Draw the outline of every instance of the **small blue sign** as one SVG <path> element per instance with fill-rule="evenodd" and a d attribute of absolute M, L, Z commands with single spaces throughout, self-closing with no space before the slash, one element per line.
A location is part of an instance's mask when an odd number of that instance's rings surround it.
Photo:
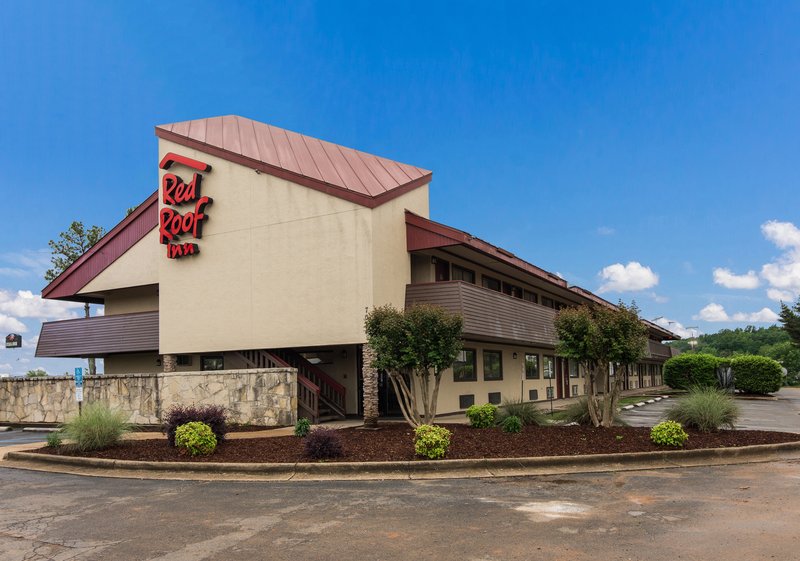
<path fill-rule="evenodd" d="M 75 370 L 75 383 L 76 387 L 80 388 L 83 387 L 83 369 L 80 367 L 76 367 Z"/>

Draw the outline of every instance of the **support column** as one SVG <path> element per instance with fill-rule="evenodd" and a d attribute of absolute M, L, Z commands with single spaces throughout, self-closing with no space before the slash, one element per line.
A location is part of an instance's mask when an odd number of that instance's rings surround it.
<path fill-rule="evenodd" d="M 375 353 L 369 345 L 366 343 L 362 345 L 362 371 L 364 426 L 369 427 L 377 427 L 379 414 L 378 377 L 378 370 L 372 366 L 375 357 Z"/>
<path fill-rule="evenodd" d="M 171 354 L 162 354 L 162 360 L 163 372 L 177 372 L 177 355 Z"/>

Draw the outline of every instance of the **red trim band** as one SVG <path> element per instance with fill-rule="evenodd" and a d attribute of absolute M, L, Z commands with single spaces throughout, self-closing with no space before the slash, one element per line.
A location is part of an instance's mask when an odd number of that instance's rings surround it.
<path fill-rule="evenodd" d="M 160 169 L 169 169 L 174 163 L 181 164 L 194 169 L 207 172 L 211 170 L 211 165 L 183 156 L 170 152 L 165 155 L 159 165 Z"/>

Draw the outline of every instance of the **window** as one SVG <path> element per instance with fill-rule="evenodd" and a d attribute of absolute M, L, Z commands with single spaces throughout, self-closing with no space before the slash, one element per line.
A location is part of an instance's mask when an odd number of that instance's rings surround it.
<path fill-rule="evenodd" d="M 502 285 L 502 292 L 513 297 L 519 298 L 521 299 L 523 295 L 523 290 L 519 287 L 515 285 L 509 283 L 503 282 Z"/>
<path fill-rule="evenodd" d="M 532 389 L 530 390 L 529 391 L 529 400 L 532 401 L 536 401 L 539 399 L 538 396 L 538 390 L 536 389 Z"/>
<path fill-rule="evenodd" d="M 476 275 L 474 271 L 461 267 L 457 265 L 453 264 L 452 267 L 452 280 L 459 281 L 463 281 L 475 284 Z"/>
<path fill-rule="evenodd" d="M 536 293 L 527 290 L 523 290 L 523 299 L 530 302 L 537 303 L 538 303 L 538 298 Z"/>
<path fill-rule="evenodd" d="M 463 410 L 468 408 L 473 405 L 474 405 L 475 401 L 474 394 L 469 394 L 465 395 L 459 395 L 459 408 Z"/>
<path fill-rule="evenodd" d="M 579 372 L 578 365 L 577 361 L 570 359 L 569 362 L 569 377 L 572 378 L 578 378 L 579 376 Z"/>
<path fill-rule="evenodd" d="M 177 355 L 177 366 L 191 366 L 192 364 L 192 356 L 190 355 Z"/>
<path fill-rule="evenodd" d="M 546 399 L 550 400 L 554 399 L 554 388 L 552 387 L 547 387 L 546 390 Z"/>
<path fill-rule="evenodd" d="M 435 282 L 444 282 L 450 280 L 450 263 L 447 261 L 440 258 L 435 258 Z"/>
<path fill-rule="evenodd" d="M 540 379 L 539 366 L 539 354 L 525 353 L 525 373 L 526 379 Z"/>
<path fill-rule="evenodd" d="M 222 355 L 218 355 L 214 356 L 201 356 L 201 370 L 205 371 L 212 370 L 224 370 L 224 360 Z"/>
<path fill-rule="evenodd" d="M 486 288 L 500 292 L 501 290 L 501 283 L 499 280 L 483 275 L 482 278 L 482 286 Z"/>
<path fill-rule="evenodd" d="M 476 351 L 473 349 L 463 349 L 457 357 L 453 365 L 454 382 L 464 382 L 477 381 L 476 362 Z"/>
<path fill-rule="evenodd" d="M 579 386 L 577 385 L 572 385 L 572 387 L 571 396 L 574 397 L 579 395 L 579 389 L 578 391 Z"/>
<path fill-rule="evenodd" d="M 503 380 L 502 365 L 502 351 L 493 351 L 485 350 L 483 353 L 484 381 L 497 380 Z"/>
<path fill-rule="evenodd" d="M 547 379 L 551 379 L 555 377 L 555 360 L 553 356 L 548 356 L 544 355 L 543 358 L 543 378 Z"/>
<path fill-rule="evenodd" d="M 488 394 L 488 401 L 490 404 L 499 405 L 501 402 L 501 392 L 491 392 L 489 393 Z"/>
<path fill-rule="evenodd" d="M 554 302 L 551 298 L 543 296 L 542 295 L 541 301 L 541 305 L 545 306 L 546 307 L 554 308 L 555 307 Z"/>

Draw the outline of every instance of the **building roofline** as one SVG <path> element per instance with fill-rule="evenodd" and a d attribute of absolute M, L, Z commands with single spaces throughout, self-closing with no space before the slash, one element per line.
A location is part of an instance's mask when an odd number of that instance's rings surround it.
<path fill-rule="evenodd" d="M 158 198 L 158 190 L 152 194 L 133 211 L 108 232 L 95 244 L 45 287 L 42 291 L 42 298 L 72 300 L 90 302 L 99 302 L 95 298 L 80 296 L 77 293 L 153 229 L 157 226 Z"/>

